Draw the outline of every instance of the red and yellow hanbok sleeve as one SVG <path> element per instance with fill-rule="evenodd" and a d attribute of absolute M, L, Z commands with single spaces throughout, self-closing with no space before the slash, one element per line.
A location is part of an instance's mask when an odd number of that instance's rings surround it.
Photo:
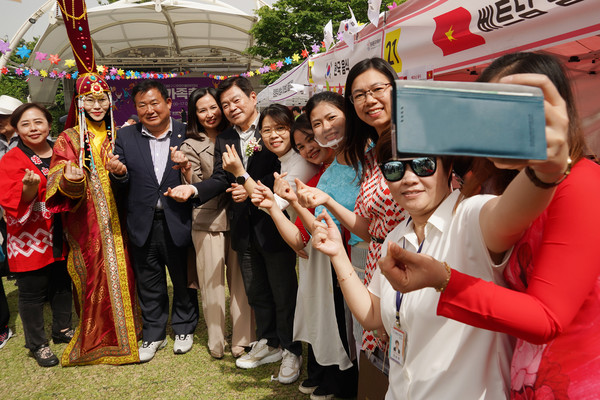
<path fill-rule="evenodd" d="M 60 134 L 54 146 L 53 153 L 48 181 L 46 197 L 46 205 L 49 210 L 54 213 L 73 211 L 78 208 L 85 196 L 87 187 L 87 176 L 84 174 L 83 180 L 77 181 L 71 181 L 64 176 L 64 167 L 69 163 L 77 164 L 79 157 L 79 133 L 74 129 L 68 129 Z"/>

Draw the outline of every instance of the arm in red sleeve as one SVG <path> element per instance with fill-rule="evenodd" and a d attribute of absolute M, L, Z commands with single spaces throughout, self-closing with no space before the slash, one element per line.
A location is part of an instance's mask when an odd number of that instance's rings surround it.
<path fill-rule="evenodd" d="M 466 275 L 454 270 L 447 288 L 440 297 L 437 314 L 478 327 L 510 334 L 533 343 L 546 343 L 568 328 L 592 290 L 600 274 L 600 247 L 597 230 L 600 225 L 600 167 L 584 159 L 574 167 L 571 175 L 559 187 L 549 207 L 540 246 L 533 249 L 533 268 L 527 278 L 528 285 L 524 292 L 518 292 Z"/>

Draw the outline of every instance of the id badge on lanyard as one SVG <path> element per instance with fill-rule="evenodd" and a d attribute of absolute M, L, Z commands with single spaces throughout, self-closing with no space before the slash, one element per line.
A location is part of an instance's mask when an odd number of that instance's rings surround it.
<path fill-rule="evenodd" d="M 406 352 L 407 336 L 406 332 L 401 329 L 399 312 L 402 300 L 402 293 L 398 291 L 396 293 L 396 320 L 390 334 L 389 358 L 401 366 L 403 366 L 406 358 Z M 424 240 L 419 246 L 417 253 L 421 252 L 423 246 Z M 404 243 L 402 248 L 405 248 Z"/>

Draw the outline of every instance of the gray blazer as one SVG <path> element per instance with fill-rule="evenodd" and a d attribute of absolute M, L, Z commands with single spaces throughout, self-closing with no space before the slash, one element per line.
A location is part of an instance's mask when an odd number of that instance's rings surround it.
<path fill-rule="evenodd" d="M 194 208 L 192 212 L 192 229 L 212 232 L 229 231 L 229 220 L 227 214 L 231 199 L 229 193 L 223 193 L 213 198 L 205 203 Z M 214 144 L 204 133 L 199 134 L 205 139 L 202 141 L 192 138 L 187 138 L 182 144 L 180 149 L 186 156 L 192 165 L 192 182 L 187 183 L 197 183 L 209 178 L 213 174 L 214 154 Z"/>

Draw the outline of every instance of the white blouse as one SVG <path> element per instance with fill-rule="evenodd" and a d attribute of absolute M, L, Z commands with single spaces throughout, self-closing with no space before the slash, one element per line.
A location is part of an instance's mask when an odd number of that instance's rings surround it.
<path fill-rule="evenodd" d="M 402 298 L 400 309 L 400 329 L 406 334 L 406 355 L 404 366 L 390 360 L 389 388 L 385 399 L 508 399 L 510 387 L 510 362 L 512 355 L 512 343 L 507 335 L 473 327 L 436 315 L 437 305 L 440 295 L 432 287 L 405 294 Z M 508 251 L 501 265 L 495 265 L 490 256 L 482 236 L 479 221 L 480 210 L 493 196 L 475 196 L 462 201 L 454 213 L 454 208 L 460 193 L 456 191 L 443 201 L 427 222 L 422 252 L 447 263 L 454 269 L 504 286 L 502 272 L 511 251 Z M 380 299 L 381 315 L 386 332 L 391 333 L 396 320 L 396 292 L 377 267 L 368 289 Z M 412 220 L 402 223 L 389 233 L 382 247 L 382 257 L 386 255 L 387 242 L 392 240 L 410 251 L 417 252 L 419 245 Z"/>

